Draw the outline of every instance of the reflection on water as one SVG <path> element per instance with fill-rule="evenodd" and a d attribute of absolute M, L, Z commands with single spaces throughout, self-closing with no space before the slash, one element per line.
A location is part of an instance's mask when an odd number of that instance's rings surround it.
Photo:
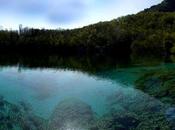
<path fill-rule="evenodd" d="M 0 75 L 0 130 L 134 130 L 170 130 L 175 128 L 175 107 L 171 104 L 164 102 L 155 97 L 151 96 L 147 93 L 135 88 L 134 82 L 144 73 L 149 71 L 163 69 L 175 69 L 175 64 L 157 64 L 154 66 L 141 66 L 118 64 L 118 61 L 111 63 L 109 59 L 104 61 L 100 60 L 99 63 L 94 59 L 84 59 L 79 58 L 76 60 L 73 58 L 48 57 L 45 59 L 35 59 L 31 58 L 31 60 L 24 58 L 12 58 L 12 61 L 5 58 L 0 57 L 1 64 Z"/>

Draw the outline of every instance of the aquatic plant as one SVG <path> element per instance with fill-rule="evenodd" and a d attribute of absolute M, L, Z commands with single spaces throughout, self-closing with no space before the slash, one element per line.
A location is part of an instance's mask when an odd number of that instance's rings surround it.
<path fill-rule="evenodd" d="M 135 82 L 136 88 L 141 90 L 146 93 L 147 93 L 152 96 L 156 98 L 161 100 L 162 102 L 170 104 L 175 104 L 175 71 L 171 70 L 157 70 L 149 72 L 146 73 L 142 76 Z"/>
<path fill-rule="evenodd" d="M 46 124 L 45 120 L 33 114 L 31 110 L 30 113 L 26 107 L 26 111 L 18 104 L 12 104 L 8 102 L 2 97 L 0 97 L 0 130 L 44 130 L 45 126 L 44 124 Z"/>
<path fill-rule="evenodd" d="M 158 100 L 140 91 L 134 91 L 134 95 L 132 89 L 128 90 L 130 91 L 121 91 L 114 92 L 111 96 L 107 98 L 108 105 L 110 110 L 108 114 L 101 118 L 97 123 L 99 130 L 103 129 L 106 130 L 133 130 L 170 130 L 173 126 L 170 121 L 169 119 L 168 121 L 165 113 L 168 108 L 169 107 Z"/>

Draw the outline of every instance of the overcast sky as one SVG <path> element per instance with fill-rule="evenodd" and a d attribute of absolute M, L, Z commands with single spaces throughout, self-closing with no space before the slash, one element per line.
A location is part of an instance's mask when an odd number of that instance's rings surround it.
<path fill-rule="evenodd" d="M 163 0 L 0 0 L 0 24 L 5 28 L 10 28 L 17 29 L 19 24 L 23 24 L 23 26 L 26 26 L 38 28 L 75 28 L 80 27 L 102 21 L 110 20 L 124 15 L 136 13 L 137 12 L 156 4 L 160 3 Z"/>

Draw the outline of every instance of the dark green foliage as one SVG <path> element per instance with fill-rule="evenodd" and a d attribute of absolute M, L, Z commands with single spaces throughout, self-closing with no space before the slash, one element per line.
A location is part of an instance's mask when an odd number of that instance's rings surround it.
<path fill-rule="evenodd" d="M 152 12 L 148 12 L 144 13 L 140 13 L 136 15 L 132 15 L 125 17 L 121 18 L 120 21 L 121 22 L 123 23 L 123 27 L 130 30 L 133 39 L 131 45 L 131 47 L 132 53 L 141 56 L 146 55 L 150 55 L 165 56 L 165 57 L 170 55 L 171 50 L 175 43 L 174 30 L 175 32 L 175 13 L 170 13 Z"/>

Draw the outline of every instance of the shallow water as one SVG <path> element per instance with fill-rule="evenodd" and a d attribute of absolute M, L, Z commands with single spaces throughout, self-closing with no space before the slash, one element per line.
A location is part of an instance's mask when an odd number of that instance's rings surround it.
<path fill-rule="evenodd" d="M 102 129 L 106 130 L 147 129 L 161 129 L 163 130 L 170 129 L 169 124 L 170 120 L 166 118 L 166 111 L 173 116 L 173 105 L 168 105 L 149 95 L 137 89 L 135 89 L 134 82 L 137 78 L 145 72 L 150 70 L 167 68 L 171 69 L 175 68 L 175 64 L 163 64 L 165 63 L 153 66 L 132 66 L 124 68 L 119 67 L 97 71 L 95 73 L 91 73 L 84 71 L 67 69 L 51 68 L 30 68 L 18 66 L 4 66 L 0 68 L 0 94 L 3 98 L 2 100 L 16 106 L 25 106 L 25 109 L 31 109 L 30 112 L 23 112 L 27 121 L 28 116 L 27 114 L 35 116 L 45 121 L 48 126 L 42 126 L 42 129 L 55 130 L 81 130 L 92 129 L 98 130 Z M 13 124 L 9 118 L 9 123 L 11 122 L 12 126 L 8 126 L 8 129 L 28 129 L 27 127 L 23 127 L 24 125 L 19 123 L 19 126 L 14 126 L 16 119 Z M 1 112 L 0 115 L 0 129 L 4 130 L 7 126 L 3 125 L 3 115 Z M 110 120 L 114 121 L 114 124 L 110 125 L 101 125 L 106 122 L 106 117 Z M 155 118 L 154 122 L 149 122 L 149 118 Z M 35 126 L 29 129 L 41 129 Z M 0 111 L 4 112 L 5 110 L 0 107 Z M 28 123 L 29 127 L 35 123 Z M 14 118 L 19 118 L 15 114 Z M 17 122 L 21 120 L 21 116 L 17 121 Z M 132 122 L 127 122 L 130 118 Z M 83 124 L 84 122 L 88 124 L 87 126 Z M 88 116 L 88 120 L 84 119 Z M 160 116 L 161 120 L 157 120 Z M 160 126 L 153 126 L 157 124 Z M 82 117 L 86 114 L 86 117 Z M 82 121 L 82 125 L 80 125 Z"/>

